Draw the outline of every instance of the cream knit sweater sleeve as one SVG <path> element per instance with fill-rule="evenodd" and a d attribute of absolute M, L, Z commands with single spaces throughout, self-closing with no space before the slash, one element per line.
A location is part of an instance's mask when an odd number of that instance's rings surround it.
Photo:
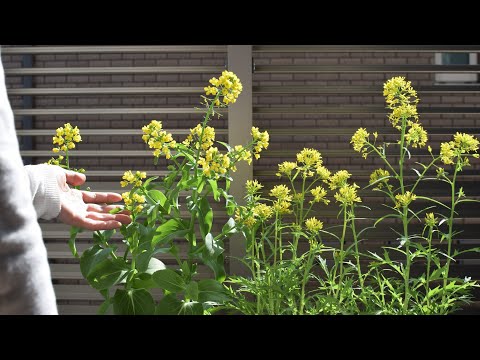
<path fill-rule="evenodd" d="M 46 251 L 37 217 L 32 201 L 31 193 L 19 151 L 18 141 L 16 136 L 13 115 L 7 96 L 3 67 L 0 60 L 0 314 L 57 314 L 57 310 Z M 48 206 L 44 205 L 40 211 L 48 215 Z M 49 185 L 44 185 L 45 192 L 49 191 Z"/>

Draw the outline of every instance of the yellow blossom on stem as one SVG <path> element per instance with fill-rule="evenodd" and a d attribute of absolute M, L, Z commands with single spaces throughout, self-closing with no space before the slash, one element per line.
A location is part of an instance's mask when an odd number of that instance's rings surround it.
<path fill-rule="evenodd" d="M 260 191 L 264 186 L 256 180 L 247 180 L 245 185 L 247 194 L 252 195 L 253 195 Z"/>
<path fill-rule="evenodd" d="M 233 72 L 225 70 L 222 74 L 218 79 L 214 77 L 209 81 L 212 86 L 205 87 L 204 90 L 207 96 L 211 95 L 215 96 L 218 94 L 220 94 L 219 98 L 215 100 L 215 106 L 227 105 L 235 103 L 238 97 L 242 91 L 243 87 L 239 79 Z"/>
<path fill-rule="evenodd" d="M 325 167 L 321 165 L 319 166 L 317 166 L 316 169 L 317 174 L 320 178 L 320 179 L 325 181 L 325 182 L 330 178 L 331 174 L 331 172 Z"/>
<path fill-rule="evenodd" d="M 355 184 L 351 185 L 346 184 L 339 188 L 338 192 L 334 195 L 336 201 L 341 203 L 347 206 L 351 205 L 355 202 L 362 202 L 360 197 L 358 196 L 356 191 L 360 187 L 354 183 Z"/>
<path fill-rule="evenodd" d="M 134 174 L 131 170 L 127 170 L 122 177 L 122 181 L 120 183 L 122 187 L 125 187 L 130 184 L 134 185 L 136 187 L 141 187 L 143 183 L 142 180 L 146 178 L 146 172 L 142 172 L 138 171 Z"/>
<path fill-rule="evenodd" d="M 291 175 L 293 170 L 297 167 L 297 163 L 295 162 L 290 162 L 286 161 L 278 165 L 279 169 L 279 171 L 276 175 L 280 177 L 283 175 L 281 174 L 289 176 Z"/>
<path fill-rule="evenodd" d="M 395 199 L 397 200 L 395 207 L 398 208 L 402 206 L 408 206 L 412 201 L 416 200 L 417 196 L 409 191 L 408 191 L 404 193 L 406 194 L 399 194 L 395 195 Z"/>
<path fill-rule="evenodd" d="M 253 153 L 256 159 L 260 159 L 260 153 L 263 149 L 267 149 L 269 145 L 269 135 L 267 131 L 261 132 L 259 131 L 258 127 L 252 127 L 251 132 L 251 134 L 253 138 L 254 144 Z"/>
<path fill-rule="evenodd" d="M 434 227 L 438 222 L 438 217 L 437 219 L 434 215 L 434 213 L 426 213 L 425 220 L 426 225 L 432 227 Z"/>
<path fill-rule="evenodd" d="M 207 126 L 203 129 L 203 136 L 202 133 L 202 124 L 197 124 L 196 128 L 190 129 L 190 133 L 187 137 L 183 142 L 184 145 L 189 146 L 195 140 L 194 148 L 197 149 L 202 148 L 202 150 L 206 150 L 210 148 L 214 144 L 215 138 L 215 130 L 213 127 Z"/>
<path fill-rule="evenodd" d="M 330 201 L 331 200 L 325 199 L 327 192 L 323 187 L 319 186 L 317 186 L 317 187 L 311 190 L 311 193 L 314 198 L 311 202 L 312 203 L 322 202 L 326 205 L 328 205 Z"/>
<path fill-rule="evenodd" d="M 382 169 L 378 169 L 373 171 L 370 175 L 370 179 L 369 183 L 370 185 L 375 184 L 375 187 L 379 189 L 383 188 L 383 186 L 388 184 L 390 173 L 386 170 Z"/>
<path fill-rule="evenodd" d="M 296 155 L 297 157 L 297 162 L 301 163 L 307 166 L 307 167 L 318 166 L 322 165 L 322 158 L 320 152 L 314 149 L 304 148 L 301 152 Z"/>
<path fill-rule="evenodd" d="M 157 158 L 163 153 L 168 160 L 171 156 L 170 150 L 176 148 L 176 142 L 177 141 L 173 140 L 172 134 L 168 133 L 164 130 L 162 130 L 162 122 L 156 120 L 152 120 L 148 125 L 141 127 L 144 134 L 142 138 L 145 143 L 148 144 L 149 148 L 154 150 L 153 153 L 154 157 Z"/>
<path fill-rule="evenodd" d="M 254 215 L 261 219 L 263 221 L 267 220 L 269 218 L 273 215 L 273 211 L 274 211 L 272 207 L 262 203 L 255 205 L 252 210 L 253 210 Z"/>
<path fill-rule="evenodd" d="M 365 153 L 367 149 L 366 150 L 365 146 L 368 141 L 369 135 L 370 135 L 366 130 L 365 128 L 359 128 L 354 134 L 350 142 L 352 144 L 355 151 Z"/>
<path fill-rule="evenodd" d="M 282 184 L 283 185 L 276 185 L 270 192 L 270 196 L 274 197 L 280 200 L 284 200 L 291 201 L 291 195 L 289 195 L 290 191 L 290 189 L 286 186 Z"/>
<path fill-rule="evenodd" d="M 310 218 L 305 221 L 305 225 L 308 230 L 314 233 L 318 233 L 322 228 L 323 230 L 323 223 L 319 220 L 314 217 Z"/>
<path fill-rule="evenodd" d="M 426 145 L 427 139 L 428 141 L 427 133 L 421 125 L 417 123 L 410 122 L 410 126 L 411 126 L 408 131 L 405 135 L 405 139 L 407 143 L 412 145 L 412 147 L 417 148 L 417 146 L 421 147 Z"/>
<path fill-rule="evenodd" d="M 351 175 L 348 171 L 344 170 L 339 170 L 333 175 L 329 178 L 329 186 L 331 190 L 334 190 L 343 186 L 346 185 L 347 180 L 351 177 Z"/>

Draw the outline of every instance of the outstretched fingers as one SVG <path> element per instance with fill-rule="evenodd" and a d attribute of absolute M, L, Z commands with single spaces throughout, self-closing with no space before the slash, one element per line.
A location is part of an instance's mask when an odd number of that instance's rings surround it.
<path fill-rule="evenodd" d="M 83 201 L 88 204 L 89 203 L 112 203 L 117 202 L 122 200 L 122 198 L 120 194 L 109 192 L 94 192 L 82 191 Z"/>

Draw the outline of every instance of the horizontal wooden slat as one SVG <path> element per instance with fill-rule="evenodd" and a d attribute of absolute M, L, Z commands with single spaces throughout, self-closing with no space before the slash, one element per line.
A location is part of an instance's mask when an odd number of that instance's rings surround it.
<path fill-rule="evenodd" d="M 376 94 L 381 96 L 383 92 L 383 88 L 375 86 L 334 86 L 330 85 L 326 86 L 300 85 L 296 86 L 253 86 L 253 95 L 262 94 Z M 415 88 L 419 94 L 426 93 L 476 93 L 480 92 L 480 86 L 471 84 L 473 85 L 446 85 L 424 86 L 419 86 Z"/>
<path fill-rule="evenodd" d="M 61 304 L 57 306 L 59 314 L 60 315 L 97 315 L 98 313 L 99 305 L 77 305 L 65 304 Z"/>
<path fill-rule="evenodd" d="M 480 45 L 253 45 L 252 50 L 255 52 L 397 52 L 476 52 L 480 52 Z"/>
<path fill-rule="evenodd" d="M 11 68 L 5 69 L 5 75 L 57 75 L 64 74 L 68 75 L 89 74 L 154 74 L 177 73 L 218 73 L 223 71 L 226 67 L 218 66 L 160 66 L 156 67 L 81 67 L 49 68 Z"/>
<path fill-rule="evenodd" d="M 257 65 L 255 68 L 255 73 L 434 73 L 480 73 L 480 65 Z"/>
<path fill-rule="evenodd" d="M 318 136 L 325 135 L 339 135 L 352 136 L 359 128 L 340 127 L 336 128 L 335 127 L 327 128 L 323 127 L 309 128 L 292 127 L 292 128 L 277 128 L 268 129 L 269 134 L 274 136 L 279 135 L 285 136 L 289 135 L 293 136 L 300 135 L 314 135 Z M 450 127 L 425 127 L 429 135 L 452 135 L 457 132 L 473 134 L 480 134 L 480 128 L 476 127 L 456 127 L 453 129 Z M 399 131 L 392 127 L 375 127 L 374 130 L 380 135 L 399 135 Z"/>
<path fill-rule="evenodd" d="M 135 129 L 122 129 L 114 128 L 112 129 L 80 129 L 81 135 L 95 136 L 116 135 L 143 135 L 141 128 Z M 18 136 L 51 136 L 55 135 L 55 129 L 18 129 L 16 132 Z M 172 129 L 164 128 L 164 130 L 175 135 L 186 135 L 190 134 L 190 129 Z M 221 135 L 227 135 L 229 130 L 216 128 L 214 133 Z"/>
<path fill-rule="evenodd" d="M 88 285 L 64 285 L 54 284 L 54 288 L 57 300 L 104 300 L 102 296 L 99 292 Z M 160 289 L 152 289 L 151 294 L 157 299 L 161 298 L 162 292 Z"/>
<path fill-rule="evenodd" d="M 227 45 L 177 45 L 171 46 L 167 45 L 163 46 L 153 45 L 147 45 L 145 46 L 35 46 L 13 47 L 2 47 L 2 54 L 58 54 L 81 53 L 146 53 L 169 52 L 227 52 Z"/>
<path fill-rule="evenodd" d="M 202 113 L 204 109 L 186 108 L 182 108 L 178 107 L 174 108 L 164 108 L 158 107 L 156 108 L 64 108 L 34 109 L 14 109 L 14 114 L 18 116 L 21 115 L 33 116 L 38 115 L 40 116 L 45 115 L 114 115 L 139 114 L 193 114 Z M 218 112 L 223 114 L 227 112 L 225 109 L 219 109 Z"/>
<path fill-rule="evenodd" d="M 254 107 L 253 112 L 256 114 L 357 114 L 386 114 L 387 110 L 385 107 L 368 105 L 359 106 L 353 105 L 345 105 L 341 106 L 335 105 L 323 105 L 314 107 L 298 105 L 300 106 L 288 107 Z M 421 114 L 480 114 L 480 107 L 454 106 L 445 107 L 418 107 L 418 112 Z"/>
<path fill-rule="evenodd" d="M 91 87 L 87 88 L 24 88 L 8 89 L 8 95 L 86 95 L 111 94 L 113 95 L 121 94 L 142 94 L 146 95 L 151 94 L 183 94 L 204 93 L 204 87 Z"/>

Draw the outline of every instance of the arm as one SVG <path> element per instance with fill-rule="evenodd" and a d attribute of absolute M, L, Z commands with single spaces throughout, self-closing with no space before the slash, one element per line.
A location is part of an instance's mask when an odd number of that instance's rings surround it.
<path fill-rule="evenodd" d="M 15 132 L 13 114 L 8 99 L 6 91 L 3 67 L 0 60 L 0 227 L 0 314 L 57 314 L 57 310 L 45 246 L 42 239 L 41 230 L 36 218 L 36 213 L 32 203 L 27 179 L 24 175 L 23 164 L 20 156 L 18 142 Z"/>

